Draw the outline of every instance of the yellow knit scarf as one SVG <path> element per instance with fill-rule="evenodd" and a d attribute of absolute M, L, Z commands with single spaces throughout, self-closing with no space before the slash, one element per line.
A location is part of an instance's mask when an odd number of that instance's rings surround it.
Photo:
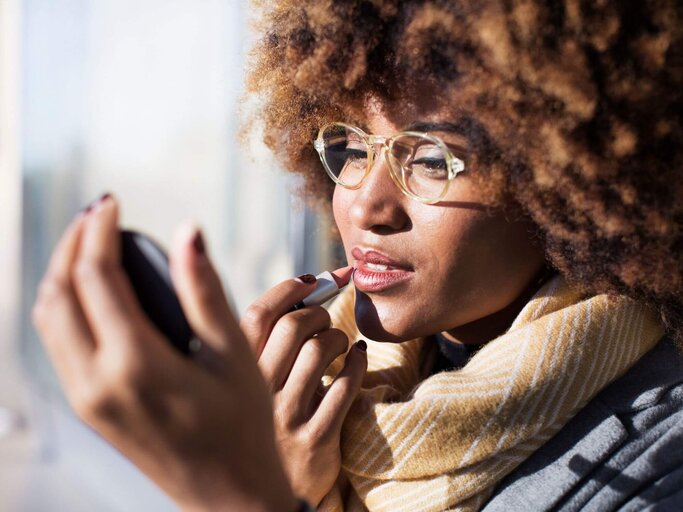
<path fill-rule="evenodd" d="M 480 509 L 499 481 L 556 433 L 600 390 L 624 373 L 662 337 L 664 331 L 654 312 L 629 298 L 599 295 L 584 299 L 559 276 L 546 283 L 523 308 L 507 332 L 482 347 L 462 369 L 436 374 L 420 382 L 420 357 L 423 338 L 397 344 L 368 342 L 368 370 L 361 390 L 343 425 L 341 443 L 343 471 L 353 487 L 345 500 L 336 486 L 319 505 L 322 511 L 357 510 L 408 512 Z M 340 296 L 330 309 L 334 325 L 347 333 L 351 342 L 363 337 L 354 322 L 354 292 L 351 288 Z M 331 366 L 323 382 L 328 385 L 342 366 L 341 358 Z"/>

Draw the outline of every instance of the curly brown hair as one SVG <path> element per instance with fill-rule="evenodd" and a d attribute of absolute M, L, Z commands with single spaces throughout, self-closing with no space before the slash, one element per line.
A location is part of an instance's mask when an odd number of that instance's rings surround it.
<path fill-rule="evenodd" d="M 669 332 L 678 340 L 683 339 L 683 129 L 683 3 L 678 0 L 523 0 L 517 1 L 407 0 L 283 0 L 275 2 L 257 2 L 262 13 L 258 28 L 263 35 L 254 52 L 246 89 L 264 99 L 258 114 L 265 127 L 265 141 L 288 170 L 303 174 L 311 197 L 327 197 L 332 184 L 322 172 L 311 142 L 322 124 L 333 119 L 362 122 L 364 101 L 371 96 L 387 103 L 416 99 L 425 85 L 439 90 L 438 100 L 463 130 L 472 153 L 467 165 L 482 187 L 488 187 L 501 205 L 512 205 L 538 225 L 550 264 L 586 291 L 625 294 L 658 308 Z"/>

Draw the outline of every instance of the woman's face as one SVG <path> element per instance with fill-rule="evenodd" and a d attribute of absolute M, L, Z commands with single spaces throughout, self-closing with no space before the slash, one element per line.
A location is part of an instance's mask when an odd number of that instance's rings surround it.
<path fill-rule="evenodd" d="M 355 315 L 358 326 L 363 335 L 378 341 L 398 342 L 447 330 L 452 332 L 508 308 L 524 292 L 543 266 L 543 250 L 531 241 L 530 227 L 526 224 L 509 222 L 500 214 L 486 212 L 487 199 L 469 178 L 467 169 L 450 184 L 448 202 L 432 205 L 420 203 L 406 196 L 393 182 L 382 153 L 359 189 L 349 190 L 337 185 L 333 198 L 333 211 L 349 263 L 357 268 L 354 277 L 356 289 Z M 409 117 L 389 120 L 378 108 L 368 107 L 365 130 L 371 133 L 388 137 L 418 122 L 446 122 L 433 115 L 423 118 Z M 455 133 L 431 131 L 446 142 L 462 145 L 464 140 Z"/>

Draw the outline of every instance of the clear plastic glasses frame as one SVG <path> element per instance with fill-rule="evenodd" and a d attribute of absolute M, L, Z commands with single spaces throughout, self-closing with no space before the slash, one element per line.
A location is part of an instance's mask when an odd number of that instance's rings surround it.
<path fill-rule="evenodd" d="M 327 173 L 334 182 L 348 189 L 358 189 L 370 172 L 376 160 L 384 149 L 391 177 L 394 182 L 404 194 L 422 203 L 433 204 L 443 200 L 447 193 L 450 184 L 459 173 L 465 170 L 465 162 L 457 157 L 441 139 L 428 133 L 413 131 L 400 132 L 388 138 L 382 136 L 366 134 L 362 129 L 342 122 L 332 122 L 320 128 L 317 138 L 313 144 Z M 343 130 L 347 138 L 351 133 L 357 144 L 363 143 L 366 154 L 367 163 L 363 167 L 359 164 L 352 178 L 343 179 L 345 172 L 349 165 L 349 156 L 345 156 L 343 165 L 337 162 L 338 169 L 335 173 L 334 164 L 327 159 L 334 160 L 333 155 L 328 155 L 330 146 L 325 136 L 333 129 Z M 402 162 L 398 155 L 402 149 L 418 147 L 420 140 L 432 148 L 438 148 L 445 168 L 441 171 L 446 173 L 438 178 L 424 177 L 425 171 L 414 178 L 415 170 Z M 419 189 L 409 181 L 419 179 L 428 184 Z M 349 150 L 349 154 L 362 152 L 361 146 L 353 150 Z M 379 152 L 375 149 L 377 145 L 381 146 Z M 406 143 L 413 140 L 412 144 Z"/>

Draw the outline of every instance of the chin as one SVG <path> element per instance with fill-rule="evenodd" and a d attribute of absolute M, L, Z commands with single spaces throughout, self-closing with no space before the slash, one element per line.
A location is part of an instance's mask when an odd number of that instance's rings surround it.
<path fill-rule="evenodd" d="M 400 318 L 401 314 L 397 311 L 388 311 L 384 308 L 378 309 L 370 298 L 361 292 L 357 292 L 354 311 L 355 315 L 356 324 L 359 330 L 364 336 L 373 341 L 393 343 L 399 343 L 413 339 L 423 334 L 414 333 L 413 330 L 401 325 Z"/>

